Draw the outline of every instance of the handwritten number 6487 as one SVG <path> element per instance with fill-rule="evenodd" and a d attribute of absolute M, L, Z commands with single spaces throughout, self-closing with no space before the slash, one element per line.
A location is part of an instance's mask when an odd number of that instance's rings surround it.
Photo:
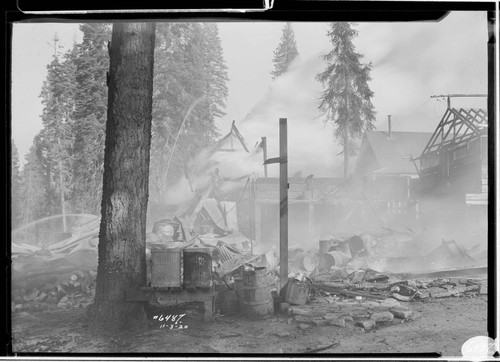
<path fill-rule="evenodd" d="M 157 315 L 153 316 L 153 319 L 155 319 L 161 322 L 165 321 L 166 322 L 170 320 L 170 321 L 176 323 L 174 324 L 178 324 L 180 321 L 185 315 L 186 314 L 174 315 L 166 315 L 164 318 L 163 314 L 159 316 Z"/>

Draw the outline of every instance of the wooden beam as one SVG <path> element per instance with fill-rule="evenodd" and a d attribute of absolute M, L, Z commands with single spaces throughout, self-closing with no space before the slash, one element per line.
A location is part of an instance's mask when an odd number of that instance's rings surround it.
<path fill-rule="evenodd" d="M 279 123 L 279 133 L 280 155 L 280 289 L 287 283 L 288 279 L 288 179 L 287 156 L 287 118 L 280 118 Z"/>
<path fill-rule="evenodd" d="M 437 144 L 437 138 L 442 129 L 443 125 L 448 119 L 450 115 L 450 109 L 448 108 L 442 118 L 436 129 L 425 147 L 423 153 L 422 151 L 421 157 L 430 153 L 432 148 Z"/>
<path fill-rule="evenodd" d="M 279 199 L 261 198 L 257 198 L 256 200 L 256 204 L 277 204 L 281 201 Z M 307 204 L 311 203 L 311 200 L 305 200 L 307 199 L 301 200 L 297 200 L 289 199 L 288 202 L 289 206 L 291 204 Z M 317 200 L 312 200 L 312 203 L 317 204 L 322 204 L 329 203 L 330 200 L 326 199 L 315 199 Z"/>

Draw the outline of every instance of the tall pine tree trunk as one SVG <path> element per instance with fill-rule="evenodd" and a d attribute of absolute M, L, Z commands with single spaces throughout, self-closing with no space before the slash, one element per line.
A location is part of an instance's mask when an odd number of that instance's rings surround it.
<path fill-rule="evenodd" d="M 151 133 L 153 77 L 153 58 L 155 38 L 155 23 L 114 23 L 110 51 L 110 62 L 108 104 L 105 150 L 101 219 L 98 250 L 99 258 L 95 301 L 89 312 L 91 317 L 90 330 L 95 333 L 110 334 L 145 324 L 146 320 L 145 313 L 141 304 L 126 302 L 125 291 L 129 288 L 139 288 L 146 285 L 146 267 L 145 244 Z"/>
<path fill-rule="evenodd" d="M 61 153 L 61 143 L 60 138 L 61 137 L 57 136 L 58 148 L 58 156 L 59 156 L 58 160 L 59 174 L 60 192 L 61 212 L 63 224 L 63 232 L 66 233 L 67 231 L 66 212 L 65 205 L 64 188 L 62 164 Z"/>

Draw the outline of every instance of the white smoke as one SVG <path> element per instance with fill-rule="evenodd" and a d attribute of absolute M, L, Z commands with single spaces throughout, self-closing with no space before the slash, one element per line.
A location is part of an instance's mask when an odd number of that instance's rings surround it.
<path fill-rule="evenodd" d="M 304 176 L 311 174 L 317 176 L 341 176 L 342 157 L 338 156 L 341 149 L 334 139 L 331 125 L 326 124 L 318 109 L 321 86 L 315 79 L 315 75 L 325 67 L 320 53 L 313 57 L 303 60 L 299 58 L 290 66 L 289 71 L 274 81 L 265 95 L 250 111 L 243 121 L 236 124 L 251 152 L 210 152 L 210 149 L 203 150 L 196 158 L 189 163 L 189 168 L 196 171 L 188 181 L 185 177 L 167 191 L 165 202 L 169 204 L 180 204 L 194 198 L 196 190 L 204 189 L 210 184 L 212 175 L 215 169 L 219 169 L 221 177 L 236 179 L 251 175 L 264 176 L 263 156 L 262 149 L 253 147 L 261 142 L 261 137 L 267 136 L 268 158 L 279 157 L 279 118 L 287 118 L 288 138 L 288 158 L 289 176 L 301 171 Z M 268 165 L 268 176 L 278 176 L 278 165 Z"/>
<path fill-rule="evenodd" d="M 388 113 L 392 115 L 393 131 L 434 131 L 446 107 L 445 101 L 430 100 L 430 95 L 446 93 L 486 93 L 487 78 L 486 43 L 486 17 L 484 13 L 456 12 L 439 22 L 401 23 L 364 23 L 356 25 L 360 35 L 355 40 L 356 51 L 364 55 L 363 62 L 373 62 L 371 88 L 375 93 L 372 100 L 377 112 L 376 127 L 385 131 Z M 287 118 L 288 132 L 288 164 L 290 176 L 298 172 L 305 176 L 312 174 L 316 177 L 342 177 L 342 161 L 341 148 L 333 136 L 333 125 L 325 123 L 325 118 L 317 108 L 323 87 L 314 77 L 326 67 L 322 57 L 329 49 L 323 46 L 329 42 L 322 41 L 315 53 L 312 49 L 306 55 L 299 56 L 286 73 L 272 82 L 260 101 L 255 104 L 243 120 L 236 120 L 236 124 L 252 153 L 216 153 L 210 156 L 203 153 L 194 162 L 202 165 L 210 163 L 210 171 L 219 168 L 222 177 L 236 178 L 251 174 L 263 177 L 262 153 L 253 151 L 253 146 L 259 142 L 263 136 L 267 137 L 268 158 L 279 156 L 279 118 Z M 210 174 L 206 173 L 191 179 L 191 187 L 186 179 L 168 190 L 167 201 L 173 204 L 188 200 L 195 195 L 190 189 L 204 188 L 210 181 Z M 463 99 L 457 98 L 452 100 L 453 105 L 468 107 L 484 107 L 485 99 Z M 325 32 L 317 35 L 326 38 L 327 27 L 307 23 L 297 24 L 298 29 L 311 27 Z M 268 176 L 278 177 L 278 165 L 268 165 Z M 247 98 L 246 90 L 234 90 L 231 97 Z M 259 23 L 240 24 L 249 28 L 265 26 Z M 301 48 L 301 30 L 296 30 L 299 51 Z M 356 162 L 353 158 L 351 166 Z"/>
<path fill-rule="evenodd" d="M 289 71 L 274 81 L 265 95 L 252 109 L 239 126 L 243 135 L 252 142 L 259 140 L 263 136 L 267 136 L 268 158 L 279 156 L 279 118 L 287 118 L 288 144 L 288 166 L 290 175 L 301 171 L 303 175 L 313 174 L 318 177 L 323 176 L 340 176 L 341 158 L 337 155 L 341 150 L 333 136 L 333 129 L 331 125 L 325 124 L 325 118 L 318 109 L 320 95 L 322 88 L 320 83 L 316 81 L 315 75 L 323 70 L 324 64 L 320 53 L 306 59 L 298 58 L 290 67 Z M 277 165 L 269 165 L 269 176 L 278 176 L 278 170 Z"/>

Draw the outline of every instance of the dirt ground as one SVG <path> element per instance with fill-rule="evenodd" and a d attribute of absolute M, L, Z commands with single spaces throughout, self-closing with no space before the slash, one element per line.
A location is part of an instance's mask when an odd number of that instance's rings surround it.
<path fill-rule="evenodd" d="M 277 316 L 261 321 L 253 321 L 237 316 L 221 316 L 211 323 L 203 323 L 196 305 L 183 306 L 181 310 L 171 307 L 149 310 L 151 329 L 133 333 L 128 332 L 112 338 L 96 337 L 86 332 L 85 308 L 18 311 L 12 314 L 12 350 L 16 353 L 49 353 L 53 352 L 76 353 L 124 353 L 128 354 L 159 353 L 205 354 L 218 353 L 310 354 L 314 349 L 329 347 L 315 353 L 335 354 L 340 353 L 356 354 L 361 353 L 414 353 L 437 352 L 445 356 L 461 356 L 461 346 L 469 338 L 480 335 L 487 335 L 487 295 L 472 298 L 462 297 L 443 298 L 417 302 L 401 303 L 415 312 L 417 318 L 409 322 L 379 326 L 367 331 L 348 323 L 346 327 L 306 325 L 292 321 L 287 316 Z M 180 314 L 187 314 L 170 329 L 168 322 L 163 329 L 154 316 Z"/>

